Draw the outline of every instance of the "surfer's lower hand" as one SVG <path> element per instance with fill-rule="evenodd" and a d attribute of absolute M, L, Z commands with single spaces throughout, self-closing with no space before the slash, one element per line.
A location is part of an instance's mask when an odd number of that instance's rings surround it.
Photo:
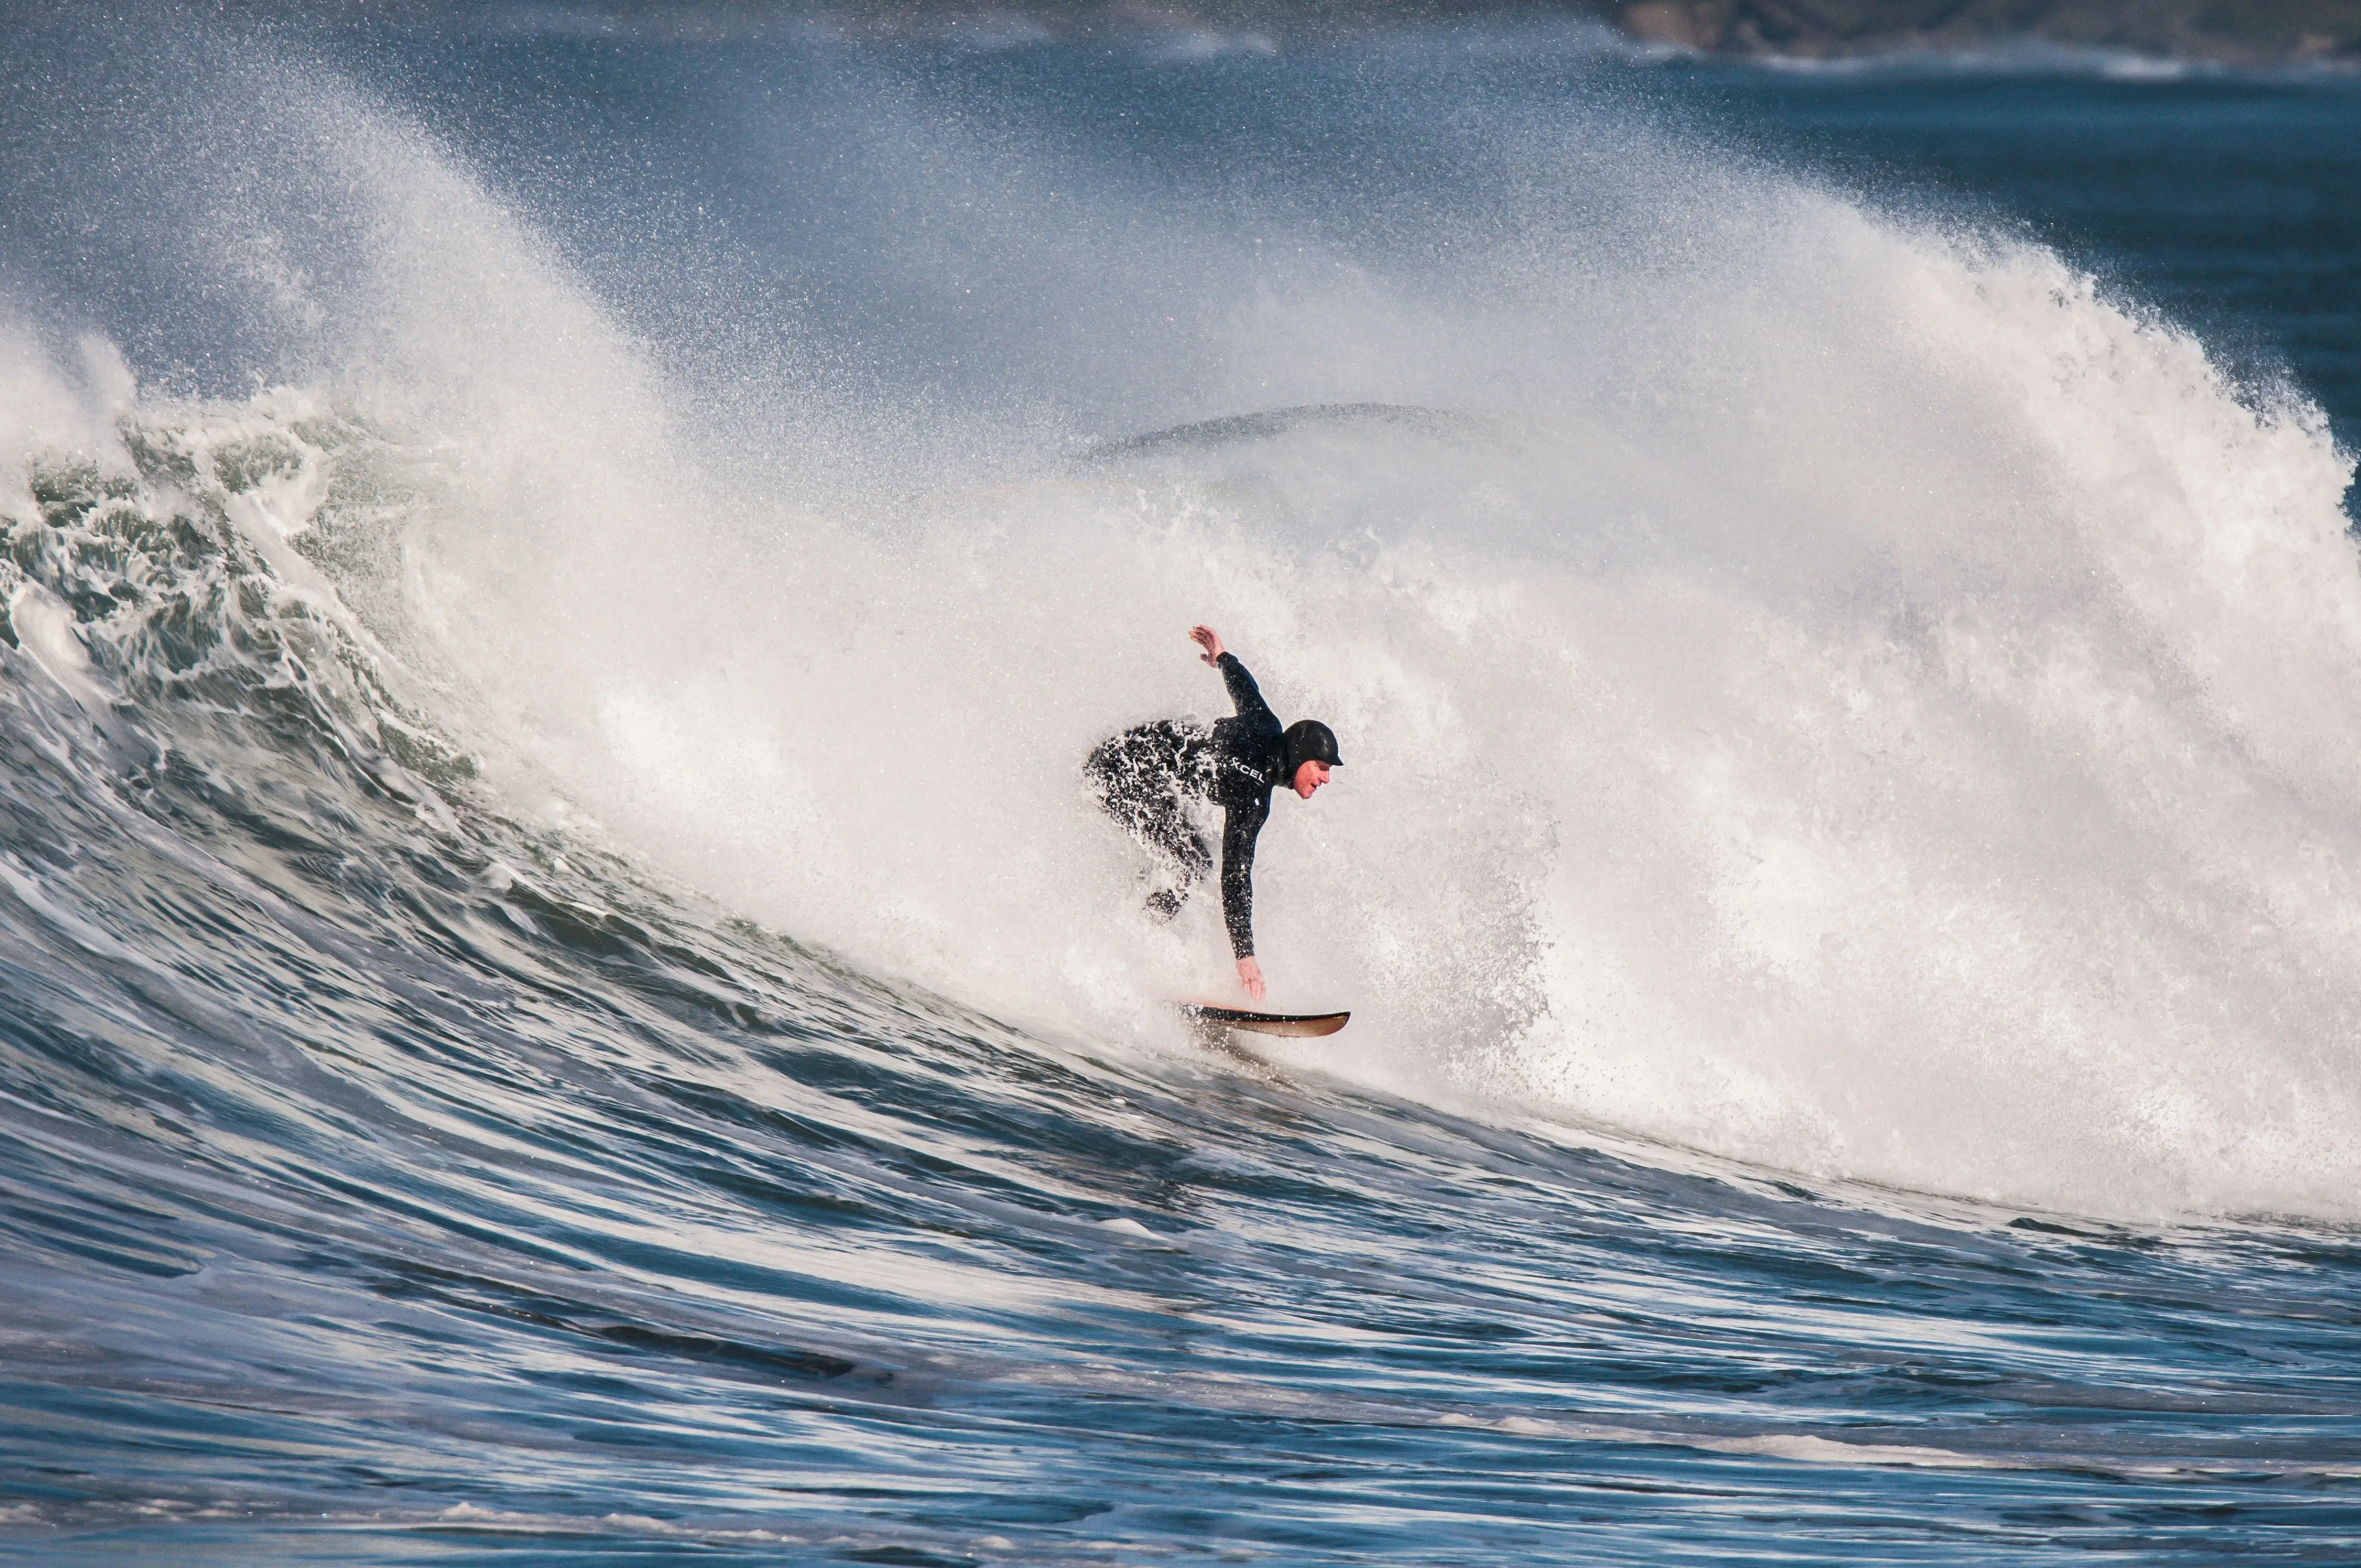
<path fill-rule="evenodd" d="M 1224 649 L 1217 633 L 1208 626 L 1198 625 L 1191 628 L 1189 636 L 1203 649 L 1201 658 L 1209 665 L 1217 665 Z"/>
<path fill-rule="evenodd" d="M 1242 986 L 1251 999 L 1259 1002 L 1265 997 L 1266 985 L 1257 959 L 1253 955 L 1238 959 L 1236 965 Z"/>

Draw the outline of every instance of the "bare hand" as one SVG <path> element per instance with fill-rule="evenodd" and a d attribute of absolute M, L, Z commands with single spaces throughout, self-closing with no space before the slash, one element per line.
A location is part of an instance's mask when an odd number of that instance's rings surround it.
<path fill-rule="evenodd" d="M 1266 990 L 1265 982 L 1256 957 L 1249 956 L 1237 959 L 1236 966 L 1242 985 L 1250 998 L 1257 1002 L 1263 1001 Z"/>
<path fill-rule="evenodd" d="M 1224 651 L 1223 643 L 1217 633 L 1211 627 L 1200 624 L 1191 628 L 1189 636 L 1204 650 L 1202 655 L 1202 661 L 1209 665 L 1216 665 Z"/>

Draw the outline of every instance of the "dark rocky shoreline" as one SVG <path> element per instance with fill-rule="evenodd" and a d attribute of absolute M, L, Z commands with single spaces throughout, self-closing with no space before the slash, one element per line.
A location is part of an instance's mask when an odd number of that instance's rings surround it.
<path fill-rule="evenodd" d="M 1605 14 L 1633 37 L 1723 55 L 1824 59 L 1916 52 L 1953 54 L 2024 44 L 2114 49 L 2176 59 L 2249 65 L 2319 60 L 2361 63 L 2361 4 L 2354 0 L 1631 0 L 1605 6 Z"/>

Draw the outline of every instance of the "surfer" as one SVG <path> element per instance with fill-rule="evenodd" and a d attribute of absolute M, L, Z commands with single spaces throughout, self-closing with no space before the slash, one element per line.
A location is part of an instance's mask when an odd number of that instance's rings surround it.
<path fill-rule="evenodd" d="M 1161 919 L 1172 918 L 1212 863 L 1211 850 L 1186 812 L 1191 798 L 1216 803 L 1224 809 L 1220 881 L 1224 919 L 1243 988 L 1257 1002 L 1266 994 L 1252 937 L 1252 868 L 1256 844 L 1276 789 L 1285 785 L 1308 801 L 1341 763 L 1334 731 L 1315 719 L 1283 727 L 1262 697 L 1253 677 L 1210 627 L 1198 625 L 1190 630 L 1204 663 L 1221 671 L 1236 714 L 1206 727 L 1172 720 L 1152 721 L 1115 735 L 1093 749 L 1084 767 L 1106 810 L 1163 861 L 1171 880 L 1149 894 L 1147 908 Z"/>

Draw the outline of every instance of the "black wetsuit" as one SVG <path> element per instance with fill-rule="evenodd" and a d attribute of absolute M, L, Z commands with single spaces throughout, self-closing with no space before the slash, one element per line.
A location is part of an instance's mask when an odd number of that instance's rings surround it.
<path fill-rule="evenodd" d="M 1224 809 L 1220 879 L 1225 923 L 1235 957 L 1253 956 L 1251 874 L 1257 835 L 1268 815 L 1273 791 L 1286 781 L 1283 726 L 1262 698 L 1252 676 L 1235 657 L 1224 652 L 1218 663 L 1237 714 L 1206 728 L 1167 720 L 1137 727 L 1104 742 L 1093 751 L 1084 767 L 1111 815 L 1170 862 L 1176 884 L 1149 895 L 1150 909 L 1170 919 L 1211 864 L 1211 851 L 1185 812 L 1187 798 L 1207 799 Z"/>

